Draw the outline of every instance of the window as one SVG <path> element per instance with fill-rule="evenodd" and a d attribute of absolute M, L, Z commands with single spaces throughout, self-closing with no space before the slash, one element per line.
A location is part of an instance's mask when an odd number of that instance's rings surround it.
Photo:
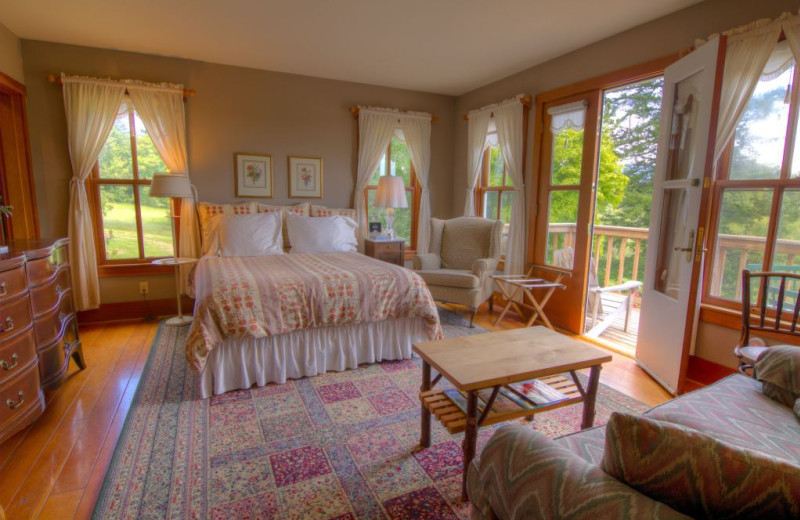
<path fill-rule="evenodd" d="M 483 155 L 483 161 L 482 170 L 475 188 L 476 214 L 489 219 L 500 220 L 504 223 L 501 242 L 501 251 L 505 254 L 511 215 L 512 204 L 515 194 L 512 180 L 508 174 L 505 162 L 498 143 L 496 130 L 491 130 L 491 125 L 487 138 L 487 143 Z"/>
<path fill-rule="evenodd" d="M 800 136 L 798 132 L 798 77 L 800 73 L 792 60 L 786 42 L 779 42 L 737 126 L 735 135 L 719 160 L 714 191 L 711 228 L 712 257 L 707 266 L 705 294 L 707 302 L 738 308 L 733 302 L 741 301 L 741 270 L 800 272 Z M 794 305 L 798 289 L 796 285 L 788 288 L 784 305 Z M 767 299 L 768 305 L 775 306 L 777 293 L 770 292 Z"/>
<path fill-rule="evenodd" d="M 373 206 L 378 183 L 380 177 L 388 172 L 392 175 L 402 178 L 405 186 L 408 208 L 395 208 L 395 230 L 397 237 L 406 239 L 406 247 L 416 249 L 418 197 L 419 199 L 418 187 L 408 148 L 404 140 L 402 132 L 398 129 L 392 137 L 386 152 L 382 158 L 379 167 L 373 174 L 365 191 L 368 214 L 368 222 L 380 222 L 384 226 L 384 216 L 386 208 Z"/>
<path fill-rule="evenodd" d="M 168 171 L 137 113 L 130 108 L 118 116 L 97 161 L 91 180 L 95 211 L 94 222 L 97 244 L 98 263 L 102 265 L 144 263 L 153 258 L 173 256 L 172 224 L 170 220 L 169 199 L 149 197 L 150 183 L 154 173 Z"/>

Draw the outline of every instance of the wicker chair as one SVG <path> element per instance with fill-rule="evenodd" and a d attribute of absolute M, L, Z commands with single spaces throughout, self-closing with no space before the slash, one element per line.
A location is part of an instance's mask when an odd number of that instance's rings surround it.
<path fill-rule="evenodd" d="M 798 325 L 798 314 L 800 310 L 800 298 L 797 291 L 800 286 L 800 274 L 771 272 L 756 272 L 752 273 L 748 270 L 742 270 L 742 333 L 734 351 L 739 360 L 738 370 L 745 374 L 751 371 L 754 377 L 754 366 L 759 357 L 769 348 L 762 339 L 751 335 L 752 331 L 765 331 L 787 337 L 786 343 L 798 344 L 800 337 L 800 329 Z M 758 280 L 758 288 L 754 293 L 751 289 L 751 280 Z"/>
<path fill-rule="evenodd" d="M 490 310 L 492 306 L 492 277 L 497 267 L 501 254 L 500 245 L 503 222 L 476 217 L 461 217 L 449 220 L 431 219 L 430 253 L 417 255 L 413 260 L 414 269 L 426 282 L 435 300 L 465 305 L 471 311 L 470 324 L 471 328 L 478 307 L 489 298 Z"/>

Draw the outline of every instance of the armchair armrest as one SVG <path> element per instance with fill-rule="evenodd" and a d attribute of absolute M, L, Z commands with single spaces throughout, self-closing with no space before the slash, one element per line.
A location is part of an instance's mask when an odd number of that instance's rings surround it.
<path fill-rule="evenodd" d="M 414 270 L 433 270 L 440 269 L 442 264 L 440 255 L 435 253 L 429 253 L 425 254 L 417 254 L 413 259 L 413 266 Z"/>
<path fill-rule="evenodd" d="M 636 518 L 670 519 L 689 518 L 625 485 L 572 452 L 533 430 L 520 426 L 507 426 L 498 430 L 486 446 L 478 462 L 470 465 L 468 479 L 468 492 L 473 504 L 477 504 L 483 517 L 559 519 L 587 518 L 618 518 L 626 516 L 620 512 L 634 512 Z M 488 515 L 487 507 L 492 509 Z"/>
<path fill-rule="evenodd" d="M 473 274 L 477 277 L 482 281 L 487 276 L 493 274 L 496 269 L 498 264 L 498 260 L 493 258 L 484 258 L 482 259 L 478 259 L 473 262 L 471 270 Z"/>

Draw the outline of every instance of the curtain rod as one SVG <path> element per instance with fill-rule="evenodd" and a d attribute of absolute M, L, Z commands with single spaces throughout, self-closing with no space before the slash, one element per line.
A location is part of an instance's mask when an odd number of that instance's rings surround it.
<path fill-rule="evenodd" d="M 356 119 L 357 119 L 359 114 L 360 110 L 357 106 L 351 106 L 349 109 Z M 432 115 L 431 118 L 431 122 L 433 123 L 438 122 L 439 118 L 437 115 Z M 402 113 L 401 113 L 397 115 L 402 115 Z"/>
<path fill-rule="evenodd" d="M 48 82 L 57 84 L 61 87 L 63 84 L 61 77 L 52 74 L 48 74 L 47 77 Z M 197 92 L 193 89 L 183 89 L 183 98 L 188 99 L 196 96 Z M 126 95 L 128 92 L 127 87 L 126 89 Z"/>
<path fill-rule="evenodd" d="M 532 106 L 531 105 L 532 99 L 531 95 L 528 94 L 520 98 L 520 102 L 523 106 L 528 107 Z M 469 119 L 468 114 L 464 114 L 463 116 L 463 120 L 468 121 Z M 493 111 L 491 114 L 492 118 L 494 116 Z"/>

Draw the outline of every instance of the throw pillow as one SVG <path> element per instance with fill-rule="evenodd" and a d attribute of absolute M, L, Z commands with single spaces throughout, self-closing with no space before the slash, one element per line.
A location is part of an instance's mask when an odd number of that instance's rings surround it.
<path fill-rule="evenodd" d="M 202 242 L 202 249 L 201 253 L 204 255 L 211 254 L 216 254 L 216 242 L 213 235 L 218 231 L 212 224 L 212 220 L 215 216 L 222 215 L 242 215 L 255 213 L 255 204 L 251 202 L 236 204 L 219 204 L 203 202 L 197 203 L 197 209 L 199 217 Z"/>
<path fill-rule="evenodd" d="M 329 208 L 324 206 L 312 204 L 310 208 L 310 217 L 344 216 L 348 217 L 356 221 L 356 210 L 348 208 Z"/>
<path fill-rule="evenodd" d="M 355 230 L 358 226 L 354 220 L 342 216 L 324 217 L 305 217 L 288 214 L 286 222 L 290 239 L 292 243 L 291 253 L 306 253 L 345 252 L 356 251 L 358 243 L 355 237 Z"/>
<path fill-rule="evenodd" d="M 260 256 L 274 254 L 283 254 L 281 226 L 281 214 L 277 213 L 270 213 L 237 216 L 223 215 L 220 224 L 220 256 L 227 257 L 237 257 Z"/>
<path fill-rule="evenodd" d="M 606 427 L 605 450 L 601 466 L 607 473 L 650 497 L 694 518 L 722 519 L 793 518 L 800 516 L 800 466 L 756 452 L 731 446 L 693 429 L 681 425 L 653 420 L 643 416 L 613 413 Z"/>
<path fill-rule="evenodd" d="M 309 216 L 309 203 L 305 202 L 291 206 L 277 206 L 261 204 L 256 205 L 258 213 L 280 212 L 282 216 L 282 237 L 284 249 L 287 252 L 291 247 L 286 222 L 286 214 L 292 214 L 307 217 Z"/>
<path fill-rule="evenodd" d="M 762 388 L 763 393 L 774 400 L 790 407 L 794 406 L 794 402 L 800 395 L 800 347 L 788 345 L 777 345 L 769 348 L 757 361 L 755 365 L 755 372 L 757 379 L 763 383 Z"/>

